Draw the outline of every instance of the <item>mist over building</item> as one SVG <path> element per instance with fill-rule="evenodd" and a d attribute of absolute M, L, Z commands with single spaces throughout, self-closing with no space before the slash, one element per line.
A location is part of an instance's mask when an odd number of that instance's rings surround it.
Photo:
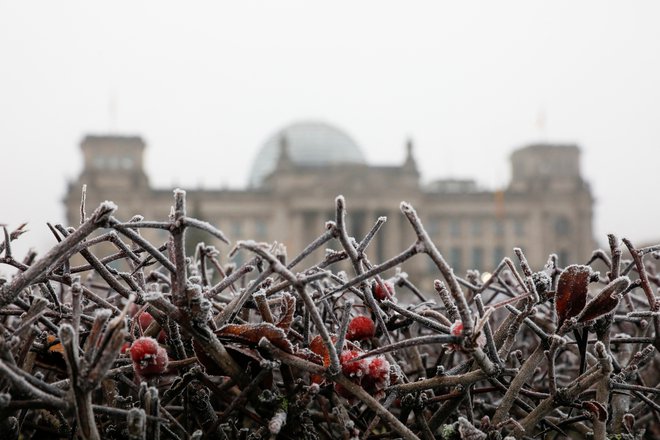
<path fill-rule="evenodd" d="M 377 264 L 399 253 L 415 242 L 414 232 L 399 209 L 400 201 L 408 201 L 418 211 L 429 234 L 457 274 L 462 275 L 468 268 L 491 272 L 504 256 L 513 256 L 513 247 L 522 247 L 532 267 L 541 268 L 551 251 L 558 255 L 560 265 L 586 260 L 595 246 L 592 229 L 593 198 L 588 183 L 581 177 L 579 148 L 574 145 L 536 144 L 517 149 L 510 156 L 511 178 L 507 186 L 498 190 L 484 189 L 475 180 L 441 179 L 422 185 L 417 163 L 413 142 L 406 142 L 404 163 L 377 166 L 368 164 L 361 149 L 345 131 L 324 122 L 306 121 L 290 125 L 269 136 L 254 159 L 248 183 L 244 189 L 202 189 L 186 188 L 188 211 L 191 216 L 207 221 L 219 228 L 234 242 L 243 239 L 284 243 L 291 258 L 325 231 L 325 222 L 335 218 L 335 197 L 340 194 L 346 196 L 349 233 L 359 242 L 380 216 L 387 216 L 387 221 L 367 250 L 371 263 Z M 172 188 L 152 188 L 144 164 L 145 143 L 139 136 L 87 135 L 80 144 L 85 163 L 79 177 L 69 184 L 65 200 L 68 224 L 79 223 L 81 187 L 87 184 L 87 206 L 91 209 L 104 200 L 112 200 L 119 205 L 118 218 L 127 221 L 136 213 L 150 220 L 166 220 L 173 202 Z M 414 258 L 403 266 L 409 274 L 419 276 L 431 275 L 428 259 Z M 158 243 L 167 240 L 167 230 L 144 230 L 144 235 Z M 207 236 L 204 241 L 228 252 L 227 246 Z M 235 258 L 239 264 L 248 257 L 241 252 Z M 323 249 L 314 256 L 321 261 Z"/>

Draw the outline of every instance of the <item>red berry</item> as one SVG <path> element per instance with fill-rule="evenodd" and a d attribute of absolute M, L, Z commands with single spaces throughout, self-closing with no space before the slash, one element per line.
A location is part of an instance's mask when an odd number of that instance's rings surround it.
<path fill-rule="evenodd" d="M 120 351 L 121 354 L 125 354 L 128 349 L 130 348 L 131 344 L 128 342 L 126 342 L 122 344 Z"/>
<path fill-rule="evenodd" d="M 453 336 L 463 336 L 463 332 L 464 328 L 463 324 L 461 320 L 456 320 L 450 327 L 450 334 Z M 480 332 L 474 340 L 474 337 L 471 343 L 475 343 L 482 348 L 486 342 L 485 336 L 483 332 Z M 447 345 L 448 349 L 455 351 L 459 351 L 463 349 L 463 346 L 460 344 L 451 343 Z"/>
<path fill-rule="evenodd" d="M 141 330 L 146 330 L 153 320 L 154 320 L 151 314 L 147 312 L 142 312 L 139 316 L 138 318 Z"/>
<path fill-rule="evenodd" d="M 384 391 L 390 384 L 390 363 L 382 356 L 375 356 L 377 357 L 368 358 L 368 372 L 362 380 L 362 385 L 365 390 L 378 399 L 384 397 Z"/>
<path fill-rule="evenodd" d="M 373 379 L 380 381 L 388 380 L 390 373 L 390 365 L 388 361 L 382 356 L 375 356 L 377 357 L 370 358 L 370 362 L 368 366 L 368 375 Z"/>
<path fill-rule="evenodd" d="M 450 330 L 450 334 L 454 336 L 461 336 L 463 331 L 463 324 L 461 320 L 457 320 L 451 325 Z"/>
<path fill-rule="evenodd" d="M 455 336 L 462 336 L 463 332 L 463 324 L 461 320 L 456 320 L 450 327 L 450 335 Z M 462 347 L 460 344 L 450 343 L 446 347 L 451 351 L 460 351 Z"/>
<path fill-rule="evenodd" d="M 145 331 L 154 320 L 153 316 L 147 312 L 142 312 L 138 318 L 139 324 L 142 331 Z M 159 343 L 165 343 L 166 339 L 166 335 L 164 330 L 160 330 L 157 339 Z"/>
<path fill-rule="evenodd" d="M 380 301 L 394 297 L 395 293 L 395 289 L 393 283 L 389 281 L 383 281 L 380 283 L 376 281 L 372 286 L 372 293 L 375 298 Z"/>
<path fill-rule="evenodd" d="M 370 338 L 375 335 L 375 325 L 372 319 L 366 316 L 361 315 L 355 317 L 350 321 L 346 335 L 346 339 L 353 341 L 361 340 Z"/>
<path fill-rule="evenodd" d="M 350 378 L 359 378 L 368 372 L 368 361 L 364 359 L 358 361 L 350 362 L 353 359 L 363 354 L 357 350 L 346 350 L 341 352 L 340 357 L 340 362 L 342 369 L 342 373 Z"/>
<path fill-rule="evenodd" d="M 140 376 L 149 376 L 163 373 L 167 369 L 168 359 L 167 352 L 164 348 L 159 346 L 157 341 L 153 338 L 149 337 L 142 337 L 133 342 L 130 349 L 130 356 L 133 363 L 134 371 Z"/>

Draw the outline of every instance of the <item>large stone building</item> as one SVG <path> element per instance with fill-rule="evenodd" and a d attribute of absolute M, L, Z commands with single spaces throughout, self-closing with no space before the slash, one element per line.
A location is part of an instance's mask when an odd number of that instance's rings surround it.
<path fill-rule="evenodd" d="M 531 145 L 514 151 L 511 157 L 511 179 L 508 186 L 497 191 L 483 190 L 472 180 L 438 180 L 426 185 L 421 185 L 412 145 L 407 143 L 404 163 L 390 166 L 374 166 L 367 164 L 359 147 L 347 134 L 330 125 L 314 122 L 293 124 L 281 130 L 266 141 L 255 159 L 246 189 L 192 189 L 187 192 L 189 214 L 212 223 L 224 231 L 232 241 L 249 238 L 261 241 L 278 241 L 286 244 L 289 255 L 294 255 L 323 231 L 325 221 L 334 218 L 334 200 L 339 193 L 346 196 L 348 208 L 348 223 L 351 234 L 360 239 L 380 215 L 389 219 L 369 249 L 370 260 L 377 263 L 397 254 L 415 241 L 412 230 L 399 210 L 401 200 L 409 201 L 419 213 L 429 233 L 457 273 L 473 268 L 490 271 L 517 246 L 523 248 L 532 266 L 541 267 L 551 251 L 557 253 L 561 264 L 585 260 L 594 248 L 592 229 L 592 195 L 580 172 L 578 147 L 573 145 Z M 71 182 L 65 200 L 68 222 L 75 225 L 79 220 L 79 203 L 82 185 L 86 184 L 89 209 L 103 200 L 113 200 L 120 206 L 118 216 L 126 220 L 136 212 L 148 219 L 166 220 L 173 201 L 172 190 L 151 188 L 143 163 L 144 141 L 138 137 L 89 135 L 80 144 L 85 161 L 82 172 L 75 182 Z M 416 257 L 404 266 L 408 273 L 422 275 L 431 268 L 425 258 Z M 149 239 L 165 240 L 166 232 L 157 231 Z"/>

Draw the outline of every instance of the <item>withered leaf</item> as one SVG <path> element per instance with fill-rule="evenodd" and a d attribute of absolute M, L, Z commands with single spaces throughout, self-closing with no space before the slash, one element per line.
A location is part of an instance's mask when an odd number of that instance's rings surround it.
<path fill-rule="evenodd" d="M 630 284 L 630 279 L 626 276 L 622 276 L 612 281 L 606 286 L 590 301 L 586 305 L 578 317 L 578 322 L 584 322 L 596 319 L 613 311 L 616 309 L 622 297 L 622 293 Z"/>
<path fill-rule="evenodd" d="M 330 365 L 330 356 L 327 348 L 321 336 L 317 334 L 310 342 L 309 349 L 314 353 L 322 357 L 324 366 Z M 330 338 L 333 344 L 337 342 L 337 336 L 331 333 Z"/>
<path fill-rule="evenodd" d="M 583 265 L 571 265 L 566 267 L 559 277 L 557 289 L 555 296 L 555 306 L 558 318 L 557 329 L 561 328 L 565 321 L 578 315 L 584 308 L 586 301 L 588 286 L 592 273 L 591 267 Z"/>
<path fill-rule="evenodd" d="M 282 297 L 282 303 L 281 310 L 282 310 L 279 322 L 275 325 L 278 327 L 288 332 L 289 329 L 293 321 L 296 304 L 295 297 L 290 294 L 285 292 Z"/>
<path fill-rule="evenodd" d="M 592 401 L 586 401 L 582 403 L 582 408 L 597 416 L 599 421 L 604 422 L 607 420 L 608 414 L 607 409 L 599 402 L 591 400 Z"/>
<path fill-rule="evenodd" d="M 48 351 L 52 353 L 59 353 L 63 355 L 64 353 L 64 349 L 62 345 L 58 340 L 56 336 L 52 335 L 48 335 L 47 340 L 49 347 L 48 346 Z"/>
<path fill-rule="evenodd" d="M 293 348 L 291 343 L 287 338 L 286 333 L 280 328 L 270 323 L 258 323 L 254 324 L 228 324 L 219 329 L 215 332 L 219 337 L 252 345 L 258 345 L 261 338 L 265 338 L 275 346 L 288 353 L 293 353 Z"/>

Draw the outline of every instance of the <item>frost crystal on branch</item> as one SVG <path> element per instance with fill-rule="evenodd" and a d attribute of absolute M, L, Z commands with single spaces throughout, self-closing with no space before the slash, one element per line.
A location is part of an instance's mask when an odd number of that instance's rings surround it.
<path fill-rule="evenodd" d="M 366 234 L 350 230 L 349 201 L 337 196 L 333 220 L 318 223 L 320 234 L 298 255 L 288 255 L 282 244 L 249 240 L 237 241 L 209 223 L 192 218 L 186 211 L 186 192 L 178 190 L 170 218 L 155 221 L 136 216 L 126 223 L 114 218 L 115 205 L 106 201 L 89 216 L 81 206 L 82 223 L 75 228 L 50 225 L 59 243 L 43 256 L 30 254 L 20 261 L 10 244 L 24 233 L 24 224 L 12 232 L 3 227 L 0 262 L 17 270 L 15 276 L 0 283 L 0 438 L 16 438 L 190 438 L 255 439 L 280 437 L 301 439 L 395 437 L 407 439 L 570 438 L 625 436 L 642 440 L 660 437 L 656 421 L 660 322 L 654 290 L 660 288 L 660 274 L 650 262 L 660 245 L 638 249 L 624 239 L 633 261 L 624 259 L 617 237 L 609 236 L 610 250 L 596 250 L 588 263 L 559 267 L 557 255 L 551 254 L 544 268 L 531 267 L 521 248 L 492 268 L 476 268 L 464 278 L 454 271 L 441 251 L 445 243 L 434 243 L 411 204 L 401 203 L 402 221 L 410 223 L 411 241 L 376 264 L 369 242 L 388 239 L 381 217 Z M 431 279 L 419 278 L 405 266 L 424 258 L 433 271 Z M 200 242 L 187 245 L 189 227 L 215 241 L 219 248 Z M 147 241 L 149 228 L 165 232 L 158 242 Z M 223 243 L 236 242 L 232 251 Z"/>

